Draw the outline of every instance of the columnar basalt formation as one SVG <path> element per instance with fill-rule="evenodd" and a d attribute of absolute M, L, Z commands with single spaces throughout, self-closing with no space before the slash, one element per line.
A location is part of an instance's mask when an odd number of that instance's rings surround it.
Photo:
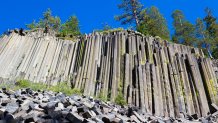
<path fill-rule="evenodd" d="M 68 41 L 57 38 L 48 34 L 45 34 L 41 31 L 29 32 L 22 36 L 14 32 L 1 38 L 0 41 L 0 77 L 6 79 L 27 79 L 34 82 L 43 82 L 47 84 L 56 84 L 59 82 L 69 82 L 73 88 L 81 89 L 85 95 L 108 98 L 113 102 L 118 94 L 122 94 L 128 103 L 140 107 L 142 111 L 153 114 L 157 116 L 175 117 L 179 117 L 181 112 L 189 114 L 198 114 L 198 116 L 206 116 L 208 112 L 214 111 L 210 104 L 214 103 L 218 105 L 217 85 L 218 73 L 218 66 L 217 61 L 205 57 L 203 52 L 196 48 L 185 46 L 180 44 L 176 44 L 161 40 L 160 38 L 148 37 L 144 36 L 139 33 L 131 31 L 117 31 L 106 33 L 93 33 L 80 38 L 74 41 Z"/>

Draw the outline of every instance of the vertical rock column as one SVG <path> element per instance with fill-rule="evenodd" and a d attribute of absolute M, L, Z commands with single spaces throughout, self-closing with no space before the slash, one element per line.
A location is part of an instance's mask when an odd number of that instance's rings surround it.
<path fill-rule="evenodd" d="M 202 116 L 206 116 L 209 111 L 208 103 L 207 100 L 204 88 L 203 83 L 199 70 L 198 66 L 197 61 L 194 56 L 190 55 L 186 55 L 191 69 L 191 73 L 193 78 L 194 84 L 196 88 L 197 98 L 198 98 L 199 106 L 201 113 Z"/>

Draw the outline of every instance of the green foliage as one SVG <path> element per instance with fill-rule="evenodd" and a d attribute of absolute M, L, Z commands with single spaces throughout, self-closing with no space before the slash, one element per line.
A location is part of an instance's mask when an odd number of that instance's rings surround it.
<path fill-rule="evenodd" d="M 122 106 L 127 104 L 126 99 L 125 101 L 124 97 L 122 93 L 118 93 L 118 94 L 115 99 L 115 103 L 119 105 L 123 105 Z"/>
<path fill-rule="evenodd" d="M 93 31 L 96 32 L 108 32 L 112 30 L 116 30 L 114 29 L 107 23 L 103 23 L 101 29 L 97 29 Z"/>
<path fill-rule="evenodd" d="M 103 25 L 103 31 L 108 31 L 112 29 L 112 27 L 106 23 Z"/>
<path fill-rule="evenodd" d="M 49 90 L 56 92 L 62 92 L 66 94 L 67 95 L 77 94 L 81 94 L 82 92 L 78 89 L 74 88 L 73 90 L 69 85 L 68 86 L 66 82 L 61 82 L 59 83 L 55 86 L 53 86 L 49 87 Z"/>
<path fill-rule="evenodd" d="M 40 83 L 31 83 L 31 84 L 30 88 L 34 90 L 34 91 L 41 90 L 45 90 L 49 87 L 47 85 Z"/>
<path fill-rule="evenodd" d="M 61 26 L 61 21 L 59 17 L 57 16 L 52 16 L 52 11 L 49 9 L 47 9 L 43 14 L 43 18 L 39 19 L 39 22 L 36 22 L 35 19 L 32 23 L 25 25 L 28 27 L 26 28 L 32 29 L 39 28 L 43 28 L 47 27 L 56 31 L 60 31 L 59 30 Z"/>
<path fill-rule="evenodd" d="M 215 38 L 217 36 L 216 33 L 216 26 L 215 28 L 216 23 L 216 19 L 212 14 L 212 10 L 208 8 L 205 9 L 206 14 L 205 18 L 203 20 L 205 21 L 206 25 L 206 30 L 207 30 L 209 35 L 211 38 Z"/>
<path fill-rule="evenodd" d="M 17 81 L 16 85 L 22 88 L 27 88 L 31 86 L 31 83 L 27 80 L 21 80 Z"/>
<path fill-rule="evenodd" d="M 30 88 L 34 90 L 34 91 L 41 90 L 46 90 L 47 88 L 48 87 L 44 84 L 40 83 L 33 83 L 28 80 L 20 80 L 16 82 L 16 87 L 17 89 L 22 88 Z"/>
<path fill-rule="evenodd" d="M 121 31 L 125 30 L 122 28 L 113 28 L 115 29 L 103 30 L 96 30 L 93 32 L 97 32 L 105 34 L 113 32 Z"/>
<path fill-rule="evenodd" d="M 202 47 L 202 46 L 205 42 L 207 37 L 208 37 L 206 33 L 204 23 L 202 19 L 198 18 L 197 18 L 195 26 L 195 36 L 197 41 L 196 44 L 198 47 Z"/>
<path fill-rule="evenodd" d="M 108 101 L 107 96 L 104 96 L 103 93 L 100 93 L 98 97 L 99 99 L 105 102 Z"/>
<path fill-rule="evenodd" d="M 212 12 L 213 11 L 208 8 L 205 9 L 206 15 L 203 20 L 204 20 L 206 27 L 206 29 L 205 30 L 208 36 L 206 40 L 208 41 L 206 42 L 205 43 L 209 52 L 211 51 L 212 52 L 212 56 L 215 58 L 218 58 L 218 54 L 217 50 L 218 46 L 218 26 L 217 19 L 213 16 Z"/>
<path fill-rule="evenodd" d="M 17 80 L 16 87 L 17 89 L 22 88 L 30 88 L 34 90 L 34 91 L 39 90 L 49 90 L 55 92 L 61 92 L 67 95 L 78 94 L 78 95 L 82 94 L 82 91 L 78 89 L 74 88 L 73 90 L 69 85 L 68 86 L 66 82 L 61 82 L 59 83 L 55 86 L 50 86 L 50 87 L 45 84 L 39 83 L 34 83 L 27 80 L 19 80 L 18 82 Z"/>
<path fill-rule="evenodd" d="M 195 26 L 195 35 L 194 46 L 198 47 L 199 48 L 203 48 L 203 50 L 205 54 L 207 57 L 211 57 L 218 58 L 217 52 L 218 44 L 218 25 L 216 21 L 216 18 L 212 15 L 212 11 L 208 8 L 205 9 L 206 15 L 203 19 L 199 18 L 197 18 Z"/>
<path fill-rule="evenodd" d="M 122 92 L 123 86 L 123 82 L 121 78 L 118 82 L 118 94 L 115 98 L 115 103 L 119 105 L 123 105 L 122 106 L 127 104 L 126 99 L 125 101 L 124 96 Z"/>
<path fill-rule="evenodd" d="M 43 15 L 43 19 L 40 19 L 39 23 L 39 27 L 44 28 L 42 27 L 47 27 L 56 31 L 60 31 L 59 30 L 61 26 L 61 21 L 59 17 L 57 16 L 52 16 L 52 11 L 50 9 L 46 9 L 48 10 L 44 12 Z"/>
<path fill-rule="evenodd" d="M 141 22 L 138 27 L 137 30 L 145 35 L 158 36 L 162 38 L 163 39 L 168 40 L 170 39 L 169 32 L 167 25 L 166 20 L 156 7 L 152 6 L 151 8 L 147 8 L 142 11 L 141 14 L 142 19 Z"/>
<path fill-rule="evenodd" d="M 177 10 L 175 10 L 172 15 L 172 17 L 174 21 L 173 20 L 174 31 L 175 31 L 173 35 L 172 40 L 176 43 L 180 43 L 183 37 L 183 24 L 185 20 L 184 21 L 184 16 L 182 12 L 183 11 Z"/>
<path fill-rule="evenodd" d="M 115 20 L 121 21 L 121 24 L 125 25 L 128 24 L 132 24 L 134 22 L 137 28 L 138 24 L 139 26 L 140 20 L 140 13 L 143 7 L 139 0 L 122 0 L 122 3 L 118 5 L 118 8 L 123 10 L 123 13 L 121 15 L 115 16 Z"/>
<path fill-rule="evenodd" d="M 30 24 L 26 24 L 26 27 L 29 29 L 34 29 L 38 27 L 38 25 L 35 20 L 31 23 Z"/>
<path fill-rule="evenodd" d="M 212 52 L 214 58 L 218 59 L 218 47 L 216 46 L 217 47 L 213 47 Z"/>
<path fill-rule="evenodd" d="M 60 31 L 60 35 L 63 37 L 71 37 L 80 35 L 81 33 L 80 34 L 79 22 L 78 18 L 75 16 L 71 16 L 62 26 Z"/>
<path fill-rule="evenodd" d="M 194 25 L 189 22 L 186 21 L 183 26 L 183 44 L 187 45 L 192 46 L 195 44 L 195 32 L 194 34 L 195 30 Z"/>
<path fill-rule="evenodd" d="M 1 34 L 0 37 L 0 39 L 4 37 L 4 34 Z"/>
<path fill-rule="evenodd" d="M 186 19 L 185 21 L 185 17 L 182 11 L 178 10 L 175 10 L 172 15 L 173 21 L 174 31 L 175 31 L 173 35 L 172 40 L 177 43 L 184 43 L 182 44 L 192 46 L 194 43 L 195 45 L 195 29 L 194 25 L 189 22 Z"/>
<path fill-rule="evenodd" d="M 56 36 L 59 37 L 61 37 L 65 39 L 72 40 L 77 36 L 81 35 L 80 29 L 79 26 L 79 21 L 77 17 L 75 16 L 70 16 L 68 20 L 65 23 L 61 24 L 61 20 L 60 17 L 52 15 L 52 11 L 50 9 L 46 9 L 48 10 L 43 13 L 43 17 L 38 20 L 40 21 L 36 22 L 35 20 L 31 23 L 26 25 L 27 28 L 33 30 L 31 29 L 42 28 L 46 28 L 51 29 L 57 32 L 58 32 Z"/>

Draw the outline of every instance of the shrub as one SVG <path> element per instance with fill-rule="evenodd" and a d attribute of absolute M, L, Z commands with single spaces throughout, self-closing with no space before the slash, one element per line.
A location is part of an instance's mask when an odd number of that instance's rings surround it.
<path fill-rule="evenodd" d="M 62 92 L 67 95 L 77 94 L 80 95 L 82 93 L 81 90 L 74 88 L 73 90 L 69 85 L 68 86 L 66 82 L 60 82 L 59 84 L 55 86 L 52 86 L 48 89 L 55 92 Z"/>
<path fill-rule="evenodd" d="M 82 94 L 82 91 L 78 89 L 74 88 L 73 90 L 69 85 L 68 86 L 66 82 L 61 82 L 57 85 L 56 86 L 52 86 L 48 87 L 46 84 L 40 83 L 34 83 L 27 80 L 20 80 L 16 82 L 16 90 L 22 88 L 30 88 L 35 91 L 40 90 L 49 90 L 55 92 L 61 92 L 67 95 L 77 94 L 80 95 Z"/>
<path fill-rule="evenodd" d="M 31 85 L 32 86 L 28 87 L 35 91 L 40 90 L 44 90 L 48 89 L 47 85 L 46 85 L 42 83 L 31 83 Z"/>
<path fill-rule="evenodd" d="M 16 85 L 21 88 L 26 88 L 30 87 L 31 84 L 30 81 L 26 80 L 20 80 L 16 82 Z"/>
<path fill-rule="evenodd" d="M 16 89 L 25 88 L 30 88 L 35 91 L 38 90 L 46 90 L 47 89 L 47 85 L 46 85 L 42 83 L 34 83 L 27 80 L 18 80 L 16 83 Z"/>
<path fill-rule="evenodd" d="M 81 95 L 82 93 L 83 92 L 79 89 L 76 88 L 72 89 L 72 94 L 76 94 Z"/>
<path fill-rule="evenodd" d="M 100 30 L 96 30 L 93 32 L 97 32 L 105 34 L 114 32 L 119 31 L 123 31 L 125 29 L 121 28 L 116 28 L 112 29 L 108 29 L 104 30 L 106 29 Z"/>
<path fill-rule="evenodd" d="M 125 99 L 124 98 L 123 94 L 121 93 L 120 93 L 116 96 L 115 101 L 115 103 L 119 105 L 122 105 L 123 106 L 127 104 Z"/>
<path fill-rule="evenodd" d="M 101 92 L 98 97 L 99 99 L 105 102 L 108 100 L 106 95 L 105 97 L 102 92 Z"/>

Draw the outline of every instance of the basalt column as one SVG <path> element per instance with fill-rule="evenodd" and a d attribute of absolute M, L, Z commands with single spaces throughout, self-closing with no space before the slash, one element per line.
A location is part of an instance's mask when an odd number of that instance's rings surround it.
<path fill-rule="evenodd" d="M 218 61 L 214 59 L 206 58 L 201 49 L 196 48 L 173 43 L 163 40 L 158 37 L 153 37 L 145 36 L 137 32 L 126 30 L 120 31 L 96 32 L 82 36 L 72 41 L 60 39 L 49 33 L 44 33 L 42 30 L 26 31 L 25 35 L 21 35 L 14 31 L 0 38 L 0 81 L 11 80 L 26 79 L 32 82 L 39 82 L 50 85 L 56 85 L 62 82 L 66 82 L 73 88 L 81 90 L 84 95 L 92 96 L 113 102 L 121 96 L 129 105 L 134 105 L 140 108 L 143 113 L 149 113 L 157 116 L 172 117 L 181 117 L 183 113 L 191 115 L 196 114 L 199 116 L 206 116 L 208 112 L 213 112 L 212 103 L 218 105 Z"/>

